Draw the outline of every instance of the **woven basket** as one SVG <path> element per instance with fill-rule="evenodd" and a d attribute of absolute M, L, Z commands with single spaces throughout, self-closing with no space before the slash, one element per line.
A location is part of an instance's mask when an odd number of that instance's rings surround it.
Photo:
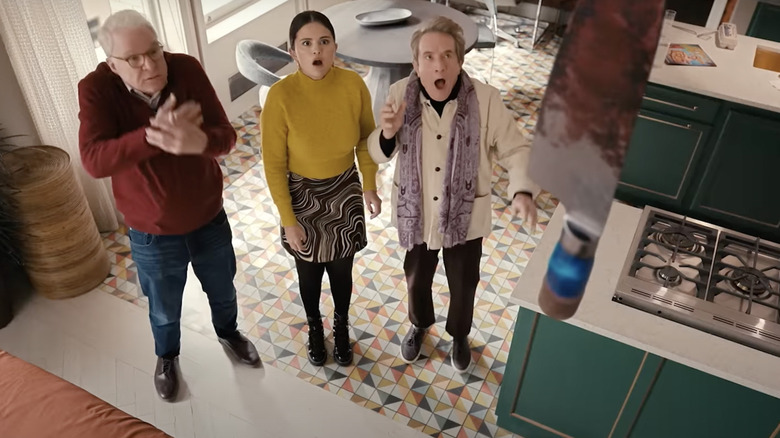
<path fill-rule="evenodd" d="M 64 150 L 50 146 L 21 147 L 2 156 L 11 173 L 13 183 L 19 191 L 16 197 L 18 202 L 20 218 L 24 228 L 22 247 L 27 272 L 36 291 L 49 298 L 56 299 L 73 297 L 92 290 L 106 278 L 110 269 L 110 262 L 82 189 L 71 166 L 70 157 Z"/>

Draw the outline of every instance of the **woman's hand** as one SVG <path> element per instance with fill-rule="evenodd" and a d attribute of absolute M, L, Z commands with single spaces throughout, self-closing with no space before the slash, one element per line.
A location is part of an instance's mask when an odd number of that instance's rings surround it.
<path fill-rule="evenodd" d="M 306 240 L 306 235 L 304 230 L 301 225 L 296 223 L 295 225 L 283 227 L 286 240 L 292 249 L 298 252 L 302 252 L 304 248 L 304 244 Z"/>
<path fill-rule="evenodd" d="M 372 219 L 378 216 L 381 212 L 381 201 L 377 194 L 376 190 L 368 190 L 364 192 L 364 198 L 369 212 L 371 213 L 370 218 Z"/>

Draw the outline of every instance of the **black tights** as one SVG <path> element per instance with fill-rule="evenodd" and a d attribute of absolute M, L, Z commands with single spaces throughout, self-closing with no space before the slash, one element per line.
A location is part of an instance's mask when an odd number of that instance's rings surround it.
<path fill-rule="evenodd" d="M 321 318 L 319 307 L 323 275 L 326 270 L 330 281 L 332 297 L 334 302 L 335 313 L 341 316 L 347 316 L 349 309 L 352 291 L 352 278 L 353 256 L 323 263 L 316 263 L 295 259 L 299 281 L 301 298 L 308 318 L 317 319 Z"/>

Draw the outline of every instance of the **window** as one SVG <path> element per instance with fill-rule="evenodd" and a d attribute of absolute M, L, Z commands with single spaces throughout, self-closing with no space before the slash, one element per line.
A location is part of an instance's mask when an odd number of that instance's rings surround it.
<path fill-rule="evenodd" d="M 201 4 L 204 8 L 204 21 L 206 37 L 206 44 L 210 44 L 246 25 L 250 22 L 291 0 L 200 0 Z M 205 7 L 209 2 L 213 5 L 222 4 L 222 15 L 218 16 L 216 12 L 211 14 L 211 21 L 207 21 L 209 16 L 205 13 Z M 308 0 L 303 0 L 303 4 L 308 4 Z M 231 5 L 233 8 L 226 8 Z"/>
<path fill-rule="evenodd" d="M 178 7 L 178 0 L 81 0 L 87 19 L 87 24 L 94 43 L 98 62 L 106 60 L 106 55 L 97 41 L 97 34 L 98 30 L 108 16 L 120 10 L 133 9 L 141 13 L 148 18 L 157 31 L 159 39 L 165 46 L 166 50 L 177 52 L 187 53 L 187 44 L 181 18 L 181 13 Z"/>
<path fill-rule="evenodd" d="M 201 3 L 205 22 L 207 27 L 231 15 L 240 9 L 248 5 L 257 1 L 258 0 L 201 0 Z"/>

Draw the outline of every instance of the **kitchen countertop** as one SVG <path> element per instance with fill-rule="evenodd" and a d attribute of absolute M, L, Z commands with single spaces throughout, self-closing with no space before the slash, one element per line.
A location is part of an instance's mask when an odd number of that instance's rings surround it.
<path fill-rule="evenodd" d="M 771 85 L 770 81 L 780 79 L 780 73 L 753 67 L 753 60 L 757 46 L 764 46 L 780 52 L 780 43 L 739 35 L 735 50 L 720 49 L 715 44 L 714 33 L 708 41 L 676 28 L 669 28 L 668 41 L 674 43 L 700 45 L 715 63 L 717 67 L 664 65 L 667 47 L 659 47 L 649 79 L 652 83 L 668 86 L 712 97 L 776 112 L 780 112 L 780 91 Z M 702 33 L 712 30 L 676 21 L 675 25 Z"/>
<path fill-rule="evenodd" d="M 584 297 L 576 314 L 566 322 L 589 331 L 767 394 L 780 399 L 780 358 L 628 306 L 611 301 L 643 210 L 613 201 L 611 212 L 598 248 L 592 273 Z M 538 295 L 546 270 L 548 260 L 560 235 L 563 223 L 564 207 L 559 205 L 512 294 L 511 301 L 525 308 L 541 313 L 537 300 Z"/>

